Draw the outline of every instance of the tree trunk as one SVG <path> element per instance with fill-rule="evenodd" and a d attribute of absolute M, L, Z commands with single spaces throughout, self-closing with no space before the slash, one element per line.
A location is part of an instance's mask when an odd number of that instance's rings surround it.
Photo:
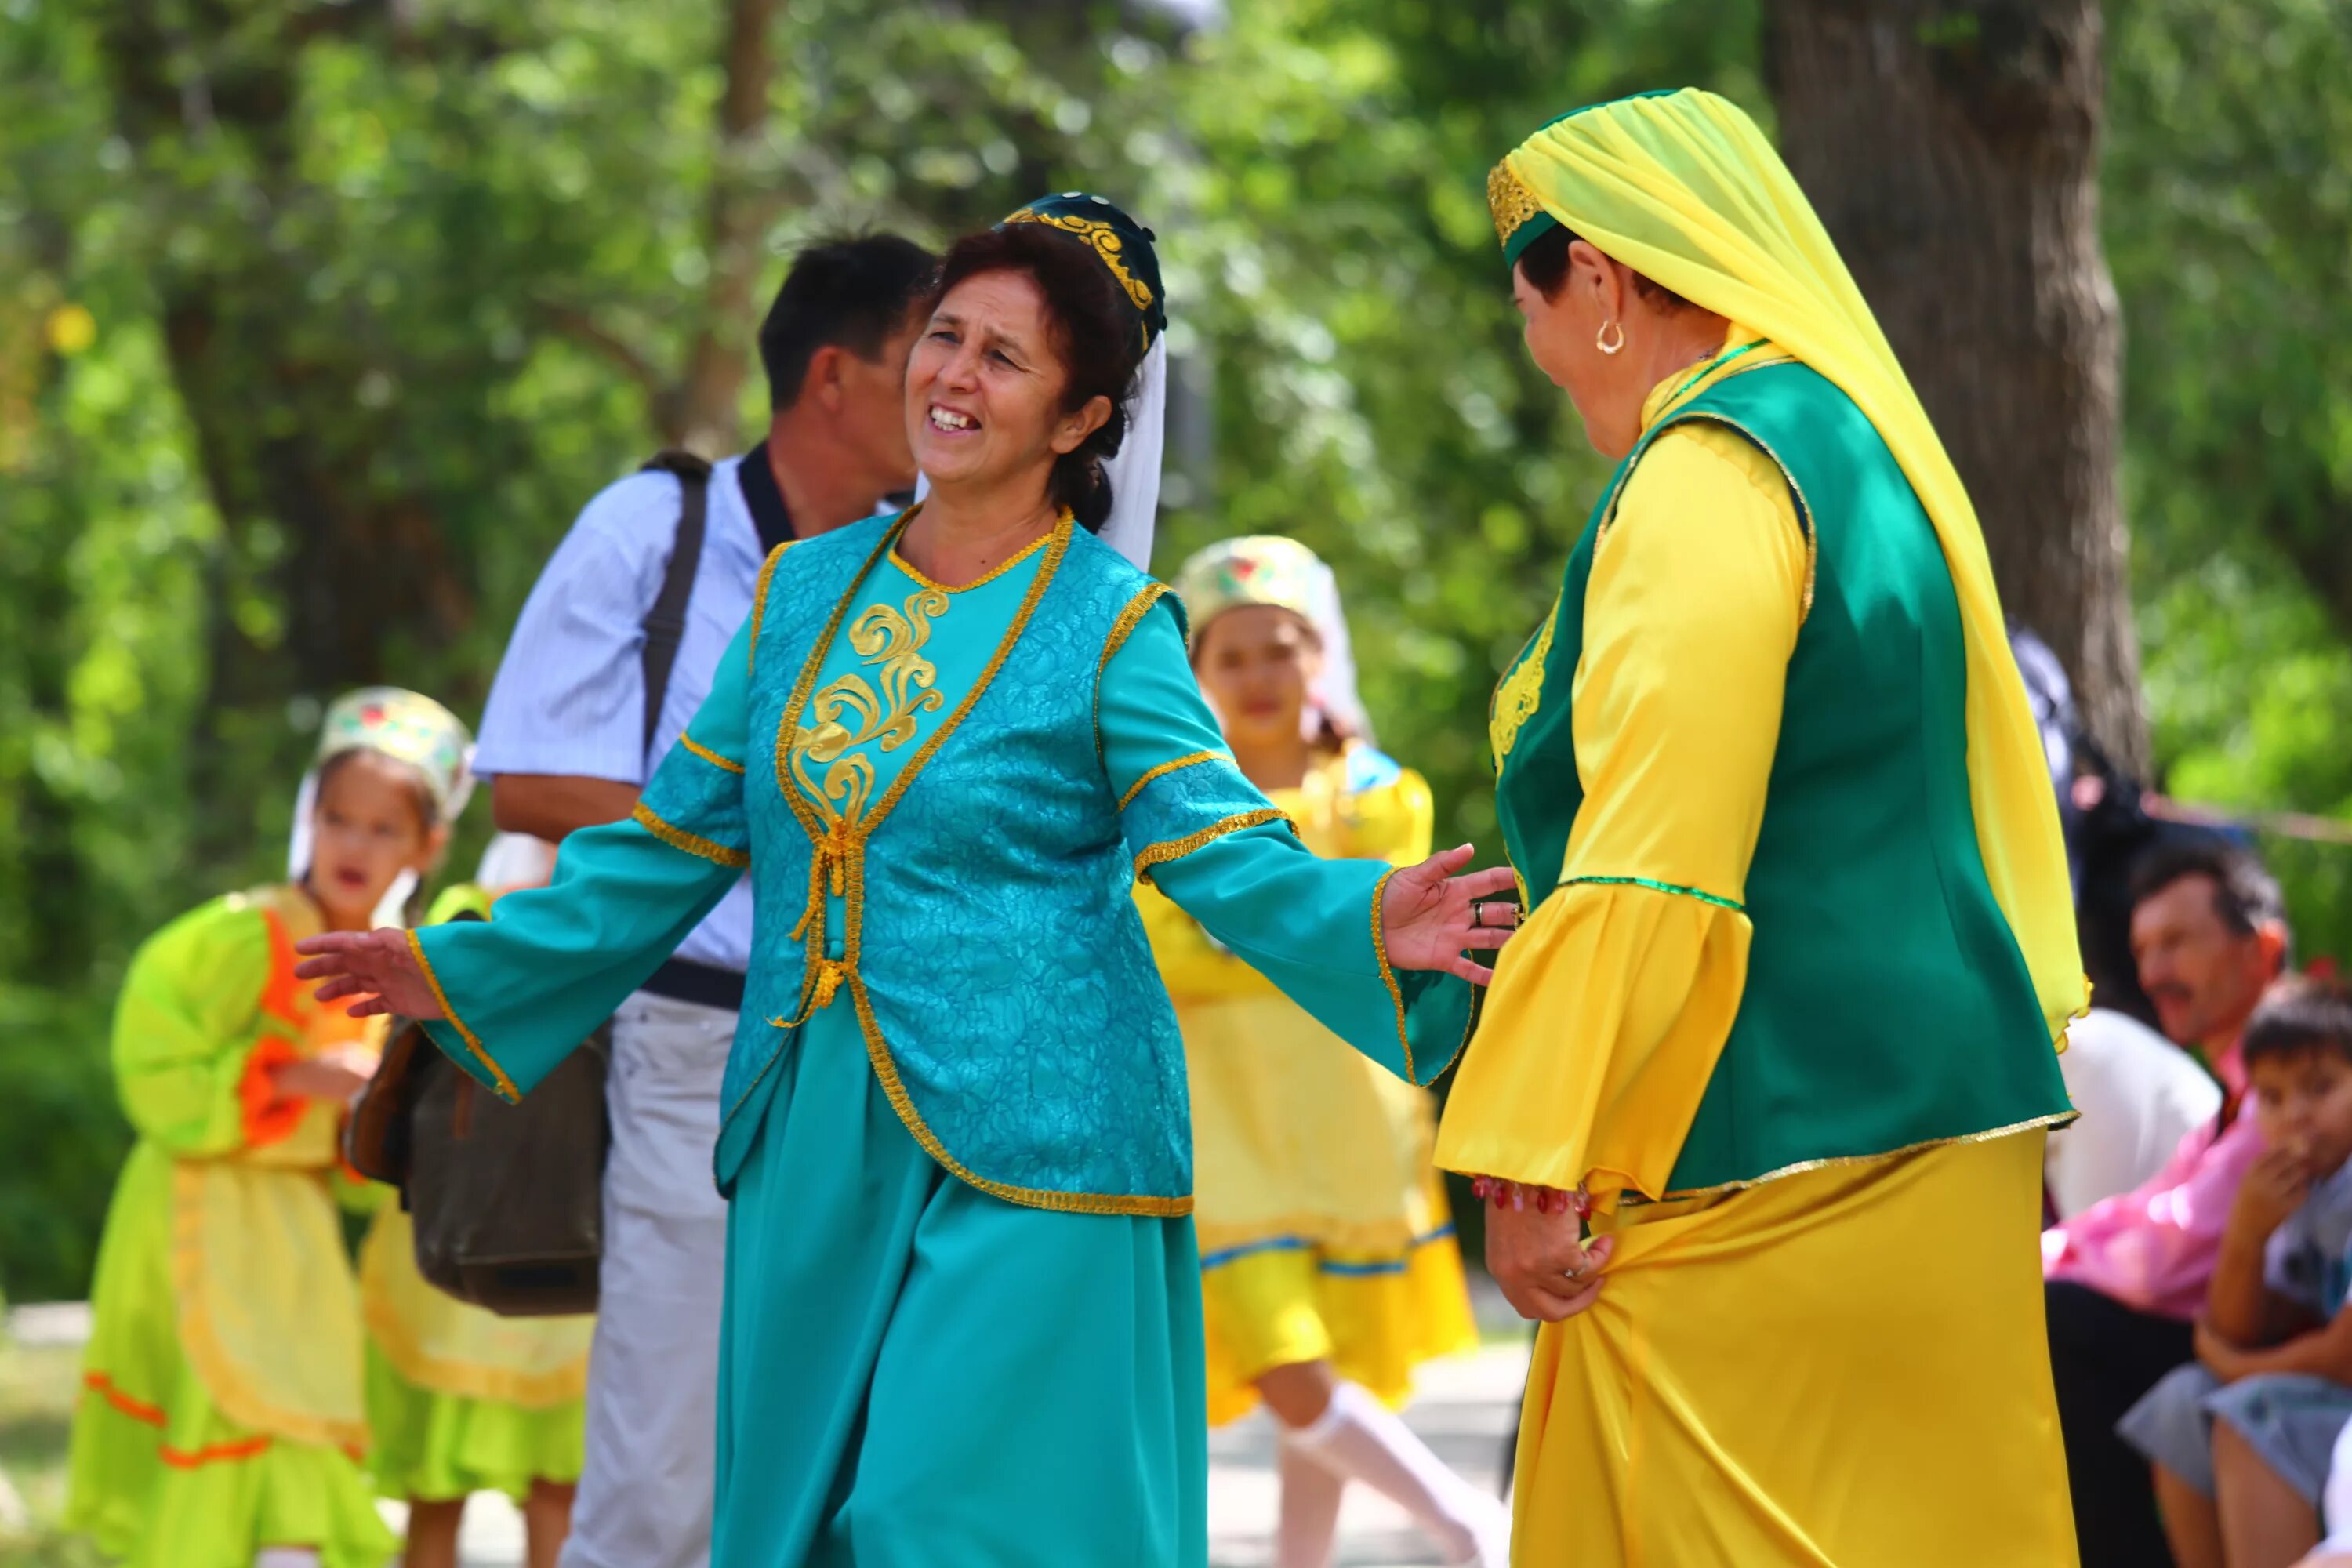
<path fill-rule="evenodd" d="M 764 155 L 773 63 L 772 35 L 781 0 L 730 0 L 720 48 L 725 83 L 715 124 L 717 153 L 706 215 L 705 247 L 709 267 L 697 328 L 683 375 L 657 415 L 667 438 L 714 458 L 737 449 L 740 443 L 740 395 L 761 313 L 753 300 L 768 257 L 763 239 L 782 201 Z"/>
<path fill-rule="evenodd" d="M 224 533 L 209 574 L 205 743 L 191 751 L 188 788 L 197 803 L 193 856 L 208 873 L 246 860 L 257 814 L 247 780 L 282 774 L 309 744 L 284 723 L 292 700 L 387 679 L 386 642 L 395 629 L 431 639 L 457 634 L 472 614 L 472 594 L 442 544 L 426 499 L 407 487 L 367 482 L 389 414 L 354 415 L 370 361 L 303 310 L 304 265 L 266 233 L 221 223 L 197 262 L 157 267 L 164 353 Z M 295 139 L 297 28 L 254 50 L 229 47 L 237 16 L 220 6 L 190 10 L 207 30 L 191 34 L 156 0 L 122 0 L 104 14 L 101 28 L 117 123 L 142 161 L 177 157 L 189 141 L 219 138 L 247 154 L 254 190 L 268 213 L 295 206 L 303 189 Z M 274 612 L 259 623 L 239 611 L 249 600 Z M 352 612 L 357 584 L 364 584 L 364 613 Z"/>
<path fill-rule="evenodd" d="M 2097 173 L 2104 89 L 2098 0 L 1772 0 L 1766 9 L 1765 59 L 1787 162 L 1821 215 L 1911 378 L 1974 500 L 2006 612 L 2047 640 L 2069 670 L 2085 724 L 2117 763 L 2145 777 L 2149 762 L 2116 469 L 2119 443 L 2119 309 L 2098 237 Z"/>

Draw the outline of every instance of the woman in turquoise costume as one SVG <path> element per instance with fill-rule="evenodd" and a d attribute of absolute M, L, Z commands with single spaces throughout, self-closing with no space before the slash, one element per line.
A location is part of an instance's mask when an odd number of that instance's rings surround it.
<path fill-rule="evenodd" d="M 931 493 L 919 509 L 788 546 L 771 560 L 712 693 L 628 822 L 572 836 L 550 889 L 503 900 L 491 921 L 313 943 L 328 994 L 424 1018 L 451 1058 L 503 1096 L 523 1092 L 661 959 L 748 865 L 760 910 L 748 999 L 724 1090 L 715 1175 L 731 1200 L 713 1563 L 717 1567 L 1118 1564 L 1198 1568 L 1206 1561 L 1204 1379 L 1182 1047 L 1129 889 L 1144 875 L 1356 1047 L 1402 1076 L 1427 1079 L 1464 1038 L 1483 971 L 1463 951 L 1500 945 L 1473 900 L 1509 885 L 1507 872 L 1454 877 L 1467 847 L 1410 868 L 1315 858 L 1234 765 L 1188 669 L 1181 607 L 1089 531 L 1107 516 L 1129 386 L 1165 316 L 1148 235 L 1106 202 L 1077 195 L 1044 200 L 952 248 L 907 380 L 908 425 Z"/>

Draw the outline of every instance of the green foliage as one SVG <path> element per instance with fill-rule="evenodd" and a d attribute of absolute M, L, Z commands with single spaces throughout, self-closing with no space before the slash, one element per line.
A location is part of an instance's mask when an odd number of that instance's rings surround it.
<path fill-rule="evenodd" d="M 2182 799 L 2226 808 L 2352 816 L 2352 751 L 2340 737 L 2352 701 L 2352 372 L 2342 349 L 2351 340 L 2352 170 L 2343 153 L 2352 126 L 2352 3 L 2314 0 L 2251 6 L 2226 0 L 2121 0 L 2110 8 L 2110 149 L 2105 191 L 2106 239 L 2127 323 L 2126 477 L 2148 704 L 2167 788 Z M 2271 838 L 2263 846 L 2283 875 L 2305 953 L 2352 957 L 2352 850 Z"/>
<path fill-rule="evenodd" d="M 692 6 L 562 0 L 388 5 L 367 0 L 97 0 L 0 9 L 0 901 L 1 1279 L 19 1300 L 80 1292 L 122 1131 L 105 1077 L 104 1022 L 131 946 L 181 909 L 276 872 L 294 784 L 321 701 L 364 679 L 416 685 L 472 713 L 537 569 L 584 500 L 677 428 L 698 344 L 749 338 L 715 213 L 755 212 L 754 313 L 792 244 L 817 231 L 886 223 L 938 241 L 1043 190 L 1086 184 L 1120 196 L 1161 235 L 1184 384 L 1160 565 L 1231 531 L 1294 532 L 1339 567 L 1382 742 L 1432 776 L 1447 836 L 1494 844 L 1483 721 L 1492 675 L 1538 622 L 1602 475 L 1559 395 L 1526 363 L 1483 201 L 1486 168 L 1530 129 L 1565 108 L 1664 82 L 1712 85 L 1765 117 L 1755 0 L 1235 0 L 1221 27 L 1192 34 L 1087 0 L 801 0 L 775 8 L 764 124 L 722 139 L 730 0 Z M 2352 689 L 2352 590 L 2328 581 L 2328 541 L 2352 537 L 2352 386 L 2328 350 L 2346 340 L 2352 14 L 2345 0 L 2116 0 L 2106 225 L 2131 328 L 2128 473 L 2157 734 L 2179 793 L 2226 805 L 2352 808 L 2352 764 L 2328 733 Z M 2305 928 L 2352 934 L 2352 857 L 2327 850 L 2288 862 Z M 719 383 L 753 430 L 763 390 L 738 366 Z M 467 865 L 486 827 L 478 808 L 456 858 Z"/>

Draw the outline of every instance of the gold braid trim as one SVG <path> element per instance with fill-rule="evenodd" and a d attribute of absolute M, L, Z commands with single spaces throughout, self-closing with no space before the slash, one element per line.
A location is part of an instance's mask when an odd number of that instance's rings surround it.
<path fill-rule="evenodd" d="M 1024 1206 L 1058 1212 L 1171 1218 L 1190 1215 L 1194 1207 L 1192 1196 L 1168 1197 L 1126 1194 L 1077 1194 L 1014 1186 L 981 1177 L 952 1157 L 913 1105 L 876 1019 L 864 983 L 853 970 L 847 982 L 870 1063 L 895 1112 L 925 1152 L 949 1173 L 973 1188 L 1004 1201 Z"/>
<path fill-rule="evenodd" d="M 651 808 L 640 800 L 632 812 L 632 818 L 660 840 L 673 847 L 725 867 L 739 868 L 747 868 L 751 862 L 750 852 L 732 848 L 673 826 L 654 813 Z"/>
<path fill-rule="evenodd" d="M 769 553 L 756 579 L 750 624 L 749 647 L 747 652 L 747 673 L 755 672 L 757 649 L 763 611 L 772 578 L 779 562 L 793 541 L 785 541 Z"/>
<path fill-rule="evenodd" d="M 1047 215 L 1025 207 L 1007 216 L 1004 223 L 1037 223 L 1074 236 L 1087 244 L 1113 274 L 1139 310 L 1149 310 L 1154 299 L 1150 288 L 1129 271 L 1124 261 L 1124 239 L 1111 225 L 1076 215 Z"/>
<path fill-rule="evenodd" d="M 1487 179 L 1487 198 L 1499 245 L 1507 245 L 1518 228 L 1544 211 L 1541 204 L 1510 167 L 1507 157 L 1495 164 Z"/>
<path fill-rule="evenodd" d="M 1393 1007 L 1398 1038 L 1402 1055 L 1407 1082 L 1419 1083 L 1414 1070 L 1407 1021 L 1407 1010 L 1385 944 L 1384 898 L 1389 882 L 1397 873 L 1397 868 L 1393 868 L 1381 875 L 1376 883 L 1370 903 L 1370 934 L 1380 976 L 1390 995 Z"/>
<path fill-rule="evenodd" d="M 681 732 L 677 742 L 690 752 L 707 762 L 729 773 L 743 776 L 747 772 L 745 764 L 724 756 L 697 742 L 688 733 Z"/>
<path fill-rule="evenodd" d="M 950 585 L 937 582 L 905 559 L 893 544 L 890 553 L 890 563 L 921 587 L 951 595 L 971 591 L 990 584 L 1019 566 L 1047 543 L 1053 535 L 1054 529 L 1050 528 L 1006 560 L 980 577 L 960 585 Z M 1065 522 L 1074 522 L 1074 512 L 1064 507 L 1057 516 L 1055 528 Z"/>
<path fill-rule="evenodd" d="M 1204 763 L 1224 759 L 1225 753 L 1213 751 L 1201 751 L 1157 764 L 1137 779 L 1118 803 L 1118 809 L 1123 812 L 1149 784 L 1160 778 L 1186 768 Z"/>
<path fill-rule="evenodd" d="M 412 929 L 405 933 L 410 952 L 450 1026 L 455 1028 L 474 1056 L 491 1075 L 493 1089 L 508 1103 L 519 1103 L 520 1096 L 510 1079 L 453 1005 L 422 947 L 418 932 Z"/>
<path fill-rule="evenodd" d="M 1667 1202 L 1733 1193 L 1799 1174 L 1837 1167 L 1853 1166 L 1893 1159 L 1946 1146 L 1985 1142 L 2030 1131 L 2063 1126 L 2075 1121 L 2082 1113 L 2071 1109 L 1977 1132 L 1928 1139 L 1875 1153 L 1828 1157 L 1799 1162 L 1754 1176 L 1707 1187 L 1668 1191 L 1657 1202 Z"/>
<path fill-rule="evenodd" d="M 1150 881 L 1150 868 L 1175 861 L 1227 835 L 1273 821 L 1290 821 L 1285 813 L 1271 806 L 1232 816 L 1179 839 L 1161 841 L 1150 845 L 1136 857 L 1135 872 L 1138 881 Z"/>
<path fill-rule="evenodd" d="M 1099 719 L 1101 678 L 1110 660 L 1140 624 L 1153 605 L 1170 591 L 1166 584 L 1152 582 L 1140 590 L 1122 609 L 1113 624 L 1098 660 L 1094 703 L 1094 720 L 1098 758 L 1105 754 L 1105 743 L 1101 734 Z"/>

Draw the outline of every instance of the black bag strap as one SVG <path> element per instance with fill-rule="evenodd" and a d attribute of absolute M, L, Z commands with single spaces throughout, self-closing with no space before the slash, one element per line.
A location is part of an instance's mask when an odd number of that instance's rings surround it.
<path fill-rule="evenodd" d="M 644 637 L 642 658 L 644 697 L 642 752 L 649 755 L 686 624 L 686 614 L 705 538 L 710 464 L 692 452 L 667 448 L 646 462 L 640 471 L 667 471 L 678 479 L 681 490 L 680 512 L 674 542 L 660 591 L 642 624 Z"/>

